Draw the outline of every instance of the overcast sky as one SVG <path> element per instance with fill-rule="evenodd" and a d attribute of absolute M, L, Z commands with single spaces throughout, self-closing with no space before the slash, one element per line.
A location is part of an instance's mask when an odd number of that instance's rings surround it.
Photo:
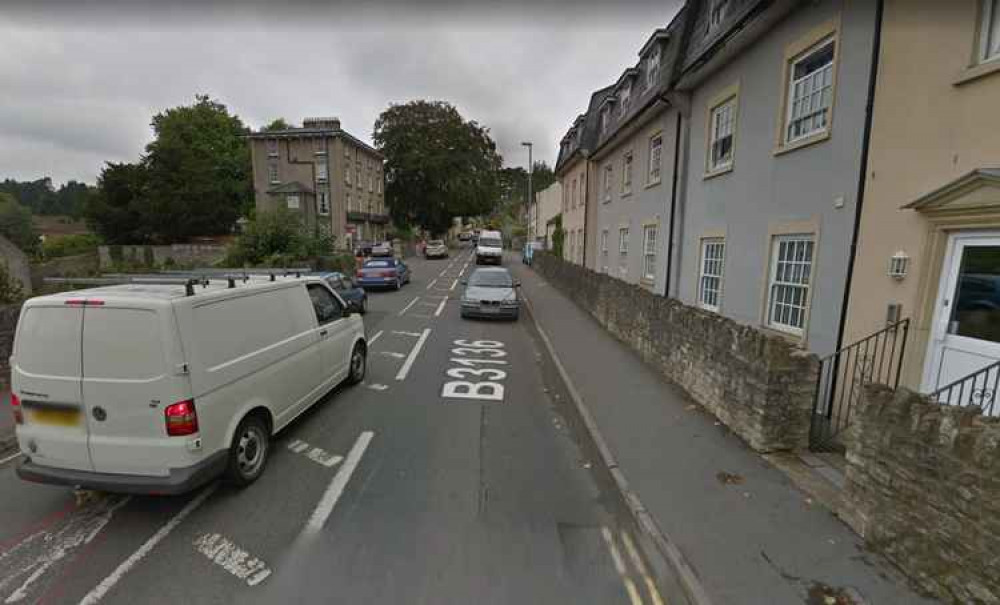
<path fill-rule="evenodd" d="M 297 124 L 307 116 L 339 116 L 345 129 L 368 142 L 376 116 L 389 104 L 424 98 L 450 101 L 465 116 L 489 127 L 508 165 L 527 165 L 520 140 L 535 142 L 535 157 L 553 164 L 559 140 L 575 116 L 584 109 L 592 91 L 614 81 L 626 66 L 636 63 L 638 50 L 655 28 L 666 25 L 678 9 L 678 0 L 613 4 L 611 11 L 585 3 L 557 4 L 560 0 L 504 4 L 503 11 L 423 3 L 405 3 L 396 7 L 359 2 L 337 6 L 300 4 L 279 14 L 272 7 L 284 4 L 277 0 L 270 4 L 194 4 L 162 2 L 142 10 L 109 3 L 89 4 L 85 11 L 62 3 L 17 3 L 0 8 L 0 178 L 32 179 L 50 175 L 56 183 L 72 179 L 94 182 L 105 161 L 135 161 L 151 138 L 150 117 L 165 108 L 192 102 L 196 93 L 207 93 L 224 103 L 254 129 L 279 116 Z"/>

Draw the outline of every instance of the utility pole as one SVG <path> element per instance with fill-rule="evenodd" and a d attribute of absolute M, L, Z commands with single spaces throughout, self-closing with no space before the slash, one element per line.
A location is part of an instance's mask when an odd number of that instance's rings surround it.
<path fill-rule="evenodd" d="M 529 163 L 527 184 L 528 188 L 528 195 L 526 207 L 528 210 L 528 219 L 530 222 L 530 208 L 534 202 L 533 195 L 532 177 L 533 171 L 533 160 L 532 155 L 533 143 L 525 141 L 525 142 L 520 143 L 528 148 L 528 165 Z M 530 228 L 526 228 L 526 233 L 531 232 Z"/>

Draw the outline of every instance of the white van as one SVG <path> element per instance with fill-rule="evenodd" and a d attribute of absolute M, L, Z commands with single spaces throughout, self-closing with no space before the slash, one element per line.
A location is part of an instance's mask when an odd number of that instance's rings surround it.
<path fill-rule="evenodd" d="M 366 345 L 363 321 L 318 277 L 283 281 L 213 282 L 206 285 L 120 285 L 38 297 L 26 301 L 20 315 L 11 359 L 12 391 L 18 443 L 24 458 L 16 472 L 24 480 L 116 492 L 171 494 L 189 491 L 223 473 L 236 485 L 247 485 L 259 477 L 268 458 L 270 438 L 342 381 L 361 382 L 366 368 Z"/>
<path fill-rule="evenodd" d="M 501 264 L 503 251 L 502 246 L 502 235 L 500 231 L 493 231 L 483 230 L 480 234 L 476 247 L 476 265 L 490 263 Z"/>

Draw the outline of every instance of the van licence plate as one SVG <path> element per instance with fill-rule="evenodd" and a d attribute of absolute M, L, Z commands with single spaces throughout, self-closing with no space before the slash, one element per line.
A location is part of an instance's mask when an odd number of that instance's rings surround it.
<path fill-rule="evenodd" d="M 80 413 L 78 409 L 68 408 L 37 408 L 28 410 L 28 416 L 32 422 L 40 424 L 56 426 L 78 426 L 80 423 Z"/>

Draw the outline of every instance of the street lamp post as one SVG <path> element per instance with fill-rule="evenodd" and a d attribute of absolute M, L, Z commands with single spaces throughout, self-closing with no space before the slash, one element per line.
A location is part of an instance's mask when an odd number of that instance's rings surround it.
<path fill-rule="evenodd" d="M 525 142 L 520 143 L 528 148 L 528 162 L 529 166 L 527 183 L 528 187 L 528 197 L 527 201 L 528 219 L 530 222 L 530 208 L 534 202 L 533 195 L 532 177 L 533 171 L 533 162 L 532 155 L 533 143 L 525 141 Z M 526 231 L 526 233 L 531 231 L 530 226 Z"/>

